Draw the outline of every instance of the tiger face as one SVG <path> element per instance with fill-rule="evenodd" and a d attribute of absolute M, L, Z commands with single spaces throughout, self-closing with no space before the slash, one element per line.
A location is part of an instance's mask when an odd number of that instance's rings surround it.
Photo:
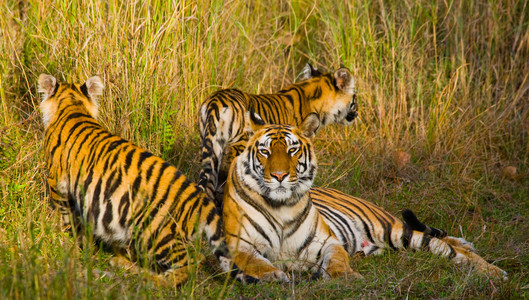
<path fill-rule="evenodd" d="M 294 205 L 300 197 L 307 193 L 312 185 L 316 173 L 317 163 L 309 138 L 313 136 L 320 124 L 317 114 L 310 114 L 299 128 L 287 125 L 272 125 L 262 128 L 264 122 L 254 111 L 250 112 L 252 123 L 252 129 L 256 132 L 249 141 L 248 146 L 241 156 L 248 159 L 237 159 L 239 176 L 246 184 L 260 195 L 264 195 L 267 203 L 273 207 Z"/>
<path fill-rule="evenodd" d="M 321 120 L 322 125 L 337 123 L 345 125 L 349 125 L 355 120 L 358 115 L 356 97 L 355 82 L 350 71 L 344 67 L 337 70 L 333 73 L 322 73 L 307 63 L 302 72 L 301 79 L 308 86 L 314 86 L 313 93 L 310 104 L 313 111 L 317 112 Z"/>

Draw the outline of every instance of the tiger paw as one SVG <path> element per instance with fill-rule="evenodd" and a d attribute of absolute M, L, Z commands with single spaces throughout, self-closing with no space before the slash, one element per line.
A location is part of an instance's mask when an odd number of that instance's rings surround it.
<path fill-rule="evenodd" d="M 288 276 L 282 271 L 277 269 L 263 274 L 260 277 L 261 280 L 267 282 L 282 282 L 286 283 L 290 282 L 290 280 Z"/>
<path fill-rule="evenodd" d="M 243 273 L 237 273 L 239 274 L 235 275 L 236 280 L 244 284 L 255 284 L 259 282 L 260 280 L 256 278 Z"/>
<path fill-rule="evenodd" d="M 321 276 L 325 279 L 334 278 L 340 278 L 338 277 L 357 279 L 363 279 L 363 276 L 359 273 L 355 271 L 353 271 L 350 267 L 346 266 L 348 267 L 338 269 L 334 268 L 335 269 L 327 269 L 323 276 Z"/>
<path fill-rule="evenodd" d="M 365 277 L 359 273 L 355 271 L 350 272 L 352 273 L 345 274 L 346 279 L 347 278 L 358 279 L 362 279 Z"/>
<path fill-rule="evenodd" d="M 502 281 L 507 281 L 508 279 L 508 273 L 500 268 L 495 266 L 491 264 L 489 264 L 489 265 L 485 271 L 486 274 L 490 276 L 496 278 L 504 280 Z"/>
<path fill-rule="evenodd" d="M 137 270 L 136 265 L 126 258 L 120 255 L 114 257 L 112 257 L 109 262 L 112 267 L 118 268 L 122 268 L 127 270 L 132 269 L 132 271 L 136 272 Z"/>

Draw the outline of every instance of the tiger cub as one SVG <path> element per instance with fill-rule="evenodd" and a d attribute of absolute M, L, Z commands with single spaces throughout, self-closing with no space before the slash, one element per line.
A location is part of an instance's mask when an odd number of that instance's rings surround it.
<path fill-rule="evenodd" d="M 172 165 L 147 151 L 111 133 L 101 126 L 97 120 L 98 110 L 97 97 L 102 94 L 103 86 L 100 78 L 96 76 L 90 78 L 83 84 L 60 83 L 51 75 L 41 74 L 38 80 L 39 90 L 42 95 L 41 109 L 45 131 L 44 146 L 51 200 L 61 213 L 64 224 L 71 224 L 74 229 L 89 229 L 94 238 L 113 247 L 119 255 L 113 262 L 126 265 L 140 258 L 147 258 L 150 269 L 162 274 L 153 274 L 152 279 L 160 285 L 179 285 L 187 279 L 187 267 L 191 261 L 186 249 L 190 240 L 204 231 L 223 271 L 230 271 L 231 261 L 225 241 L 219 212 L 212 201 Z M 250 279 L 237 272 L 235 266 L 231 273 L 242 280 Z"/>
<path fill-rule="evenodd" d="M 267 124 L 289 124 L 297 126 L 311 113 L 317 113 L 321 120 L 321 125 L 326 125 L 334 123 L 349 124 L 357 117 L 357 111 L 355 83 L 351 73 L 347 68 L 342 68 L 330 73 L 321 73 L 308 63 L 302 72 L 301 81 L 290 86 L 274 94 L 262 95 L 249 94 L 235 89 L 219 90 L 208 97 L 202 104 L 199 111 L 199 128 L 202 141 L 201 170 L 199 177 L 198 186 L 204 190 L 211 199 L 215 199 L 218 208 L 222 207 L 222 200 L 223 186 L 232 160 L 245 149 L 248 138 L 248 114 L 251 109 L 258 113 Z"/>
<path fill-rule="evenodd" d="M 320 123 L 315 115 L 309 115 L 299 128 L 287 125 L 266 125 L 256 114 L 250 114 L 252 125 L 256 132 L 250 139 L 246 149 L 232 163 L 228 177 L 224 198 L 223 219 L 227 243 L 235 263 L 250 276 L 265 280 L 289 281 L 285 270 L 311 270 L 325 277 L 358 276 L 349 266 L 349 255 L 361 251 L 367 254 L 380 254 L 384 248 L 426 250 L 451 259 L 455 262 L 472 265 L 480 272 L 496 276 L 507 276 L 503 270 L 488 263 L 474 252 L 471 244 L 463 239 L 446 236 L 445 232 L 426 226 L 418 221 L 413 213 L 407 209 L 404 214 L 406 224 L 370 202 L 327 188 L 311 188 L 316 171 L 316 159 L 310 140 Z M 282 261 L 280 265 L 273 264 Z"/>

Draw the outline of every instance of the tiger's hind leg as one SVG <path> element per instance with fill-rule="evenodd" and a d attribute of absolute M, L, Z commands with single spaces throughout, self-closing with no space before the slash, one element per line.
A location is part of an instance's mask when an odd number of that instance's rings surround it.
<path fill-rule="evenodd" d="M 60 213 L 61 219 L 61 230 L 66 232 L 75 230 L 74 226 L 73 221 L 72 209 L 67 197 L 65 197 L 63 193 L 59 192 L 58 187 L 58 181 L 49 177 L 47 181 L 50 188 L 50 198 L 52 206 L 55 209 Z"/>
<path fill-rule="evenodd" d="M 158 287 L 162 287 L 166 288 L 171 287 L 176 287 L 186 282 L 189 276 L 189 266 L 176 266 L 171 268 L 160 274 L 154 272 L 149 270 L 138 267 L 137 263 L 131 261 L 126 253 L 121 250 L 115 249 L 116 256 L 111 259 L 110 264 L 111 266 L 125 270 L 128 274 L 141 275 L 145 276 L 149 282 L 151 282 Z"/>
<path fill-rule="evenodd" d="M 325 255 L 327 258 L 323 263 L 324 269 L 323 278 L 351 277 L 358 278 L 363 278 L 363 276 L 356 272 L 351 269 L 349 262 L 349 256 L 346 250 L 340 245 L 334 245 L 328 248 Z"/>
<path fill-rule="evenodd" d="M 508 280 L 508 275 L 505 271 L 500 268 L 489 263 L 477 254 L 464 248 L 457 247 L 453 247 L 454 251 L 456 252 L 456 256 L 452 259 L 457 263 L 467 263 L 476 268 L 478 272 L 489 275 L 496 278 L 500 278 L 504 280 Z"/>
<path fill-rule="evenodd" d="M 86 238 L 84 229 L 83 231 L 81 216 L 75 213 L 75 210 L 71 206 L 71 201 L 68 200 L 68 198 L 62 196 L 53 188 L 51 184 L 55 184 L 53 181 L 50 185 L 51 194 L 50 192 L 50 199 L 53 207 L 59 212 L 61 220 L 60 221 L 60 231 L 71 234 L 75 239 L 78 246 L 83 247 Z M 48 179 L 48 183 L 52 180 Z"/>
<path fill-rule="evenodd" d="M 446 242 L 452 246 L 462 248 L 468 251 L 475 252 L 477 251 L 474 247 L 473 243 L 470 242 L 463 238 L 460 238 L 451 236 L 447 236 L 441 239 Z"/>

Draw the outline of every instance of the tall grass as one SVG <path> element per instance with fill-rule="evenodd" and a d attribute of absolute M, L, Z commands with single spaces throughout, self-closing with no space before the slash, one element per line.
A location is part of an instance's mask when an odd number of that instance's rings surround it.
<path fill-rule="evenodd" d="M 528 161 L 529 157 L 529 8 L 525 1 L 382 1 L 155 1 L 25 1 L 4 0 L 0 5 L 0 297 L 11 298 L 67 298 L 180 296 L 199 297 L 305 297 L 313 295 L 332 298 L 354 297 L 520 297 L 528 294 L 529 243 L 527 238 L 529 207 Z M 106 92 L 100 100 L 100 120 L 108 129 L 166 158 L 194 180 L 198 174 L 197 108 L 207 95 L 220 88 L 235 87 L 251 92 L 265 93 L 275 91 L 293 82 L 306 62 L 330 71 L 343 64 L 352 70 L 358 85 L 360 118 L 347 128 L 336 126 L 324 129 L 316 139 L 320 165 L 317 185 L 329 185 L 376 202 L 396 214 L 402 207 L 411 207 L 427 222 L 474 241 L 481 255 L 510 272 L 512 279 L 506 283 L 493 283 L 430 255 L 402 253 L 353 261 L 354 267 L 367 277 L 362 281 L 298 282 L 289 286 L 267 285 L 249 286 L 227 283 L 208 266 L 196 267 L 194 279 L 180 289 L 156 290 L 140 276 L 129 276 L 108 266 L 109 254 L 92 246 L 81 250 L 72 238 L 57 229 L 57 217 L 48 206 L 44 162 L 41 152 L 42 129 L 36 83 L 39 73 L 49 73 L 64 81 L 82 81 L 94 74 L 103 77 Z M 411 154 L 411 162 L 400 167 L 395 161 L 397 151 Z M 518 172 L 513 176 L 504 176 L 503 168 L 512 165 Z M 107 269 L 118 275 L 102 275 Z"/>

